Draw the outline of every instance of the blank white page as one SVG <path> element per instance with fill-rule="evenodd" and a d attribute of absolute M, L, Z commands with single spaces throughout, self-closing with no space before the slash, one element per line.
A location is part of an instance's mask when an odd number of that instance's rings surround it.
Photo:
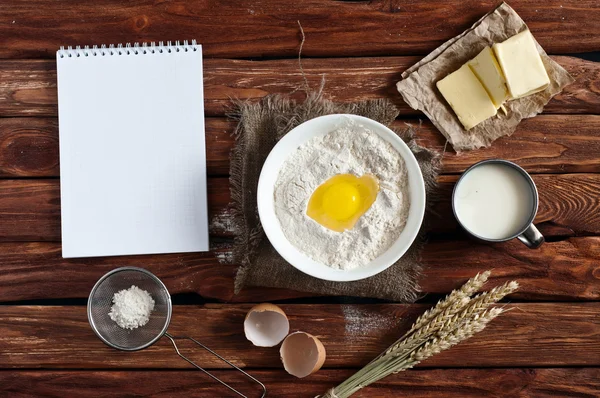
<path fill-rule="evenodd" d="M 61 189 L 62 257 L 80 257 L 202 251 L 208 250 L 208 227 L 206 185 L 206 168 L 202 60 L 201 46 L 195 45 L 78 50 L 61 50 L 57 52 Z"/>

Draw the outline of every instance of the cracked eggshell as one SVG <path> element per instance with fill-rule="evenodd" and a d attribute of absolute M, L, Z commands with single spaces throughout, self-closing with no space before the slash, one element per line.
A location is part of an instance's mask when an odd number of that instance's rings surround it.
<path fill-rule="evenodd" d="M 326 358 L 326 351 L 323 345 L 319 339 L 307 333 L 298 331 L 291 334 L 286 337 L 280 349 L 280 356 L 285 369 L 288 373 L 299 378 L 303 378 L 312 374 L 319 370 L 323 365 Z"/>
<path fill-rule="evenodd" d="M 277 345 L 289 334 L 289 321 L 283 310 L 278 306 L 268 303 L 265 303 L 254 306 L 247 314 L 244 323 L 244 330 L 246 338 L 256 346 L 263 347 L 272 347 Z"/>

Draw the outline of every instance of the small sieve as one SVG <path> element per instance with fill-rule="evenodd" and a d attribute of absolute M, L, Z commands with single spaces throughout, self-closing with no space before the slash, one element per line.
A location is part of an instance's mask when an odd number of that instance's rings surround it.
<path fill-rule="evenodd" d="M 125 351 L 136 351 L 148 347 L 164 336 L 170 340 L 177 354 L 183 359 L 232 391 L 243 397 L 248 397 L 196 364 L 181 353 L 178 348 L 175 340 L 189 340 L 201 347 L 260 385 L 264 391 L 261 398 L 266 396 L 266 387 L 258 380 L 199 342 L 191 337 L 180 337 L 171 335 L 167 331 L 171 318 L 172 312 L 171 298 L 166 287 L 160 279 L 145 269 L 134 267 L 123 267 L 111 271 L 100 278 L 91 291 L 88 301 L 87 312 L 89 321 L 93 330 L 102 341 L 111 347 Z M 109 316 L 114 294 L 121 290 L 130 288 L 133 284 L 148 292 L 156 302 L 147 325 L 131 330 L 120 328 Z"/>

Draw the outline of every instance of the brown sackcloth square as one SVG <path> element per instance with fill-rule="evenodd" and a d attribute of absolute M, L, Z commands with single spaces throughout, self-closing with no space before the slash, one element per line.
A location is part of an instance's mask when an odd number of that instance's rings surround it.
<path fill-rule="evenodd" d="M 256 202 L 258 178 L 265 159 L 278 140 L 296 126 L 315 117 L 336 113 L 348 113 L 369 117 L 389 127 L 399 113 L 396 108 L 389 100 L 374 100 L 350 104 L 337 104 L 322 98 L 320 93 L 306 95 L 307 99 L 300 104 L 284 96 L 269 96 L 256 103 L 242 102 L 235 103 L 235 108 L 230 116 L 239 122 L 235 132 L 236 143 L 232 152 L 230 176 L 233 220 L 237 231 L 233 253 L 233 261 L 241 265 L 236 276 L 235 289 L 237 294 L 244 286 L 257 286 L 293 289 L 323 295 L 341 295 L 379 298 L 404 302 L 416 301 L 419 289 L 417 280 L 420 272 L 419 253 L 424 241 L 420 237 L 401 259 L 385 271 L 375 276 L 360 281 L 339 283 L 321 280 L 305 274 L 297 270 L 278 255 L 264 235 L 259 219 Z M 398 133 L 407 143 L 417 158 L 425 180 L 429 203 L 438 172 L 440 158 L 438 154 L 417 145 L 414 141 L 411 128 L 407 127 L 406 131 Z"/>
<path fill-rule="evenodd" d="M 532 117 L 540 113 L 552 97 L 561 92 L 564 87 L 574 81 L 567 71 L 548 56 L 540 45 L 535 42 L 551 82 L 545 90 L 526 97 L 506 102 L 505 106 L 508 111 L 505 116 L 502 112 L 467 131 L 463 127 L 435 85 L 438 81 L 474 57 L 484 48 L 505 40 L 526 29 L 527 25 L 512 8 L 505 3 L 503 3 L 475 23 L 471 28 L 444 43 L 402 74 L 403 80 L 397 83 L 397 88 L 406 103 L 414 109 L 423 111 L 446 138 L 457 152 L 490 146 L 492 142 L 499 138 L 513 133 L 522 119 Z"/>

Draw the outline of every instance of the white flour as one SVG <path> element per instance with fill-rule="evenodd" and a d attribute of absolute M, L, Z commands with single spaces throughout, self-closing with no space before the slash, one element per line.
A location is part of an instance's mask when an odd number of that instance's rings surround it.
<path fill-rule="evenodd" d="M 149 320 L 150 314 L 154 308 L 155 302 L 147 291 L 141 289 L 134 285 L 129 288 L 122 290 L 114 294 L 113 300 L 113 304 L 110 311 L 109 316 L 112 320 L 116 322 L 119 327 L 126 329 L 134 329 L 145 325 Z"/>
<path fill-rule="evenodd" d="M 279 173 L 274 192 L 275 212 L 287 239 L 297 248 L 316 261 L 338 269 L 348 270 L 366 264 L 386 251 L 396 240 L 405 226 L 409 207 L 409 188 L 406 168 L 402 157 L 391 145 L 376 134 L 357 124 L 348 124 L 324 136 L 314 138 L 298 148 L 286 161 Z M 363 215 L 352 229 L 340 233 L 332 231 L 322 226 L 306 215 L 306 209 L 310 196 L 319 185 L 334 175 L 347 173 L 361 176 L 365 174 L 373 174 L 379 179 L 380 190 L 375 201 L 369 210 Z"/>

